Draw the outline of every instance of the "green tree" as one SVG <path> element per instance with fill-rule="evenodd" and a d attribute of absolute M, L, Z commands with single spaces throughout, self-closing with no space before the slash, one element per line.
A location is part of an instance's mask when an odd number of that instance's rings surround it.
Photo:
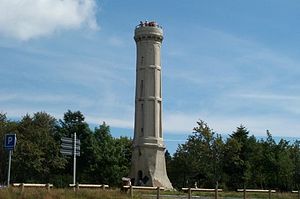
<path fill-rule="evenodd" d="M 64 167 L 66 161 L 60 156 L 59 149 L 59 145 L 54 138 L 56 122 L 56 119 L 44 112 L 38 112 L 33 115 L 33 118 L 29 115 L 25 115 L 20 122 L 18 126 L 18 141 L 14 155 L 13 162 L 13 171 L 14 180 L 21 182 L 43 182 L 45 183 L 50 182 L 51 175 Z"/>
<path fill-rule="evenodd" d="M 291 150 L 291 158 L 293 162 L 294 165 L 293 170 L 293 189 L 297 189 L 297 191 L 300 187 L 300 141 L 296 140 L 291 147 L 290 152 Z"/>
<path fill-rule="evenodd" d="M 264 185 L 266 188 L 275 187 L 277 187 L 277 181 L 278 175 L 277 177 L 278 170 L 277 166 L 275 149 L 276 147 L 276 143 L 271 134 L 267 129 L 267 136 L 266 140 L 262 142 L 263 152 L 264 150 L 264 156 L 262 162 L 263 168 L 263 172 L 265 176 L 265 180 Z"/>
<path fill-rule="evenodd" d="M 6 166 L 7 160 L 7 154 L 3 147 L 3 142 L 0 142 L 0 175 L 0 184 L 4 183 L 5 179 L 5 176 L 7 168 Z M 5 114 L 1 113 L 0 114 L 0 135 L 1 139 L 4 139 L 4 137 L 7 132 L 7 124 L 8 122 Z"/>
<path fill-rule="evenodd" d="M 277 145 L 276 149 L 277 165 L 278 171 L 278 175 L 277 179 L 278 181 L 278 185 L 277 185 L 281 190 L 286 191 L 291 190 L 293 185 L 293 176 L 294 164 L 292 159 L 291 152 L 289 144 L 289 142 L 283 139 L 281 139 Z"/>
<path fill-rule="evenodd" d="M 59 125 L 56 126 L 57 130 L 56 139 L 60 140 L 62 136 L 63 137 L 73 137 L 75 132 L 78 140 L 79 139 L 81 144 L 80 145 L 80 155 L 77 159 L 76 167 L 77 181 L 80 182 L 87 182 L 91 181 L 90 177 L 86 173 L 86 172 L 90 166 L 92 156 L 90 152 L 94 150 L 94 142 L 92 133 L 88 125 L 85 121 L 85 117 L 83 115 L 80 111 L 74 111 L 68 110 L 64 115 L 63 120 L 59 120 Z M 73 175 L 73 158 L 70 156 L 65 156 L 68 162 L 65 168 L 65 174 L 68 174 L 61 177 L 65 178 L 64 179 L 64 186 L 72 182 L 66 182 L 65 180 L 72 180 L 71 176 Z"/>
<path fill-rule="evenodd" d="M 287 140 L 281 139 L 277 145 L 275 141 L 269 131 L 267 131 L 267 139 L 259 142 L 255 144 L 251 144 L 254 152 L 250 159 L 251 170 L 252 176 L 251 181 L 257 183 L 254 186 L 259 184 L 259 187 L 264 189 L 275 188 L 285 191 L 292 189 L 294 183 L 293 182 L 295 164 L 294 163 L 297 158 L 293 160 L 292 148 Z"/>
<path fill-rule="evenodd" d="M 256 188 L 265 189 L 265 185 L 266 177 L 264 171 L 264 164 L 263 166 L 264 158 L 264 151 L 262 143 L 256 140 L 257 139 L 253 136 L 251 136 L 249 140 L 249 145 L 250 143 L 253 152 L 251 156 L 249 157 L 250 169 L 250 179 L 248 180 L 247 187 L 250 188 Z"/>
<path fill-rule="evenodd" d="M 249 133 L 245 127 L 241 125 L 235 132 L 233 132 L 227 140 L 225 147 L 224 166 L 224 170 L 226 174 L 227 185 L 230 189 L 234 189 L 239 188 L 246 186 L 249 181 L 250 177 L 250 158 L 252 155 L 252 149 L 250 144 L 248 135 Z"/>
<path fill-rule="evenodd" d="M 121 178 L 123 177 L 127 177 L 129 174 L 131 164 L 132 148 L 132 140 L 127 137 L 121 137 L 119 138 L 114 138 L 114 149 L 113 154 L 115 157 L 115 162 L 113 166 L 111 171 L 112 175 L 112 179 L 110 180 L 112 185 L 121 185 Z"/>
<path fill-rule="evenodd" d="M 169 173 L 171 169 L 170 165 L 171 167 L 172 157 L 168 150 L 166 150 L 165 153 L 165 155 L 166 167 L 168 175 Z"/>
<path fill-rule="evenodd" d="M 95 156 L 97 167 L 96 171 L 98 180 L 103 183 L 107 183 L 111 185 L 119 185 L 121 182 L 121 178 L 128 175 L 129 170 L 131 161 L 132 141 L 126 137 L 113 138 L 110 132 L 110 128 L 104 121 L 103 124 L 98 127 L 100 128 L 95 128 L 95 137 L 98 143 L 97 150 L 99 151 Z"/>
<path fill-rule="evenodd" d="M 171 180 L 174 185 L 178 187 L 183 186 L 194 186 L 194 183 L 197 182 L 198 186 L 209 187 L 214 187 L 216 182 L 221 179 L 221 172 L 220 172 L 223 153 L 223 144 L 221 136 L 215 134 L 203 120 L 199 120 L 194 130 L 193 134 L 189 136 L 185 144 L 180 145 L 174 155 L 174 157 L 170 166 L 173 168 L 172 174 L 170 176 Z M 179 182 L 176 179 L 176 174 L 180 179 L 180 175 L 183 181 Z"/>
<path fill-rule="evenodd" d="M 69 110 L 64 114 L 63 120 L 59 120 L 58 132 L 60 137 L 64 136 L 68 137 L 72 137 L 75 132 L 76 132 L 77 136 L 78 139 L 83 140 L 87 138 L 91 132 L 88 125 L 85 121 L 85 118 L 81 112 L 79 111 L 71 112 L 73 111 Z"/>
<path fill-rule="evenodd" d="M 189 181 L 192 176 L 191 172 L 192 164 L 190 164 L 191 155 L 190 157 L 186 146 L 187 142 L 184 144 L 178 145 L 178 147 L 175 153 L 174 152 L 174 157 L 170 160 L 172 160 L 167 166 L 167 170 L 168 176 L 173 186 L 174 187 L 179 188 L 188 186 Z"/>
<path fill-rule="evenodd" d="M 6 114 L 2 113 L 0 113 L 0 139 L 1 137 L 0 146 L 0 184 L 4 184 L 7 178 L 8 162 L 8 151 L 5 150 L 3 144 L 5 142 L 3 142 L 5 134 L 13 133 L 17 133 L 17 123 L 9 120 L 7 119 Z"/>

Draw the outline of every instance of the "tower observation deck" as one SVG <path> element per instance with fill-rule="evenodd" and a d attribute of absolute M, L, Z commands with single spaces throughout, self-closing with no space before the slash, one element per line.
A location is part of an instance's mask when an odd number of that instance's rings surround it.
<path fill-rule="evenodd" d="M 136 67 L 136 80 L 135 103 L 135 119 L 132 162 L 131 175 L 135 185 L 154 186 L 164 187 L 168 189 L 173 188 L 167 176 L 164 151 L 165 153 L 165 147 L 163 142 L 162 121 L 162 103 L 161 58 L 160 54 L 163 37 L 163 29 L 155 22 L 141 22 L 135 29 L 134 39 L 136 43 L 137 50 Z"/>

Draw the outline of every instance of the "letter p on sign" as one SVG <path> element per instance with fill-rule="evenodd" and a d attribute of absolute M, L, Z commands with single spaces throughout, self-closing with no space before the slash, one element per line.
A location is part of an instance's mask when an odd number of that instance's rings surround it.
<path fill-rule="evenodd" d="M 6 133 L 5 138 L 4 148 L 8 150 L 13 150 L 15 148 L 16 142 L 16 134 L 7 134 Z"/>

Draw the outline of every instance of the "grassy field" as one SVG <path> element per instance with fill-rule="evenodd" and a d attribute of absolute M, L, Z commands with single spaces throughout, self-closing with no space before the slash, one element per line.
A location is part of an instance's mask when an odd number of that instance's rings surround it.
<path fill-rule="evenodd" d="M 11 188 L 9 189 L 0 189 L 0 199 L 131 199 L 130 195 L 125 193 L 121 193 L 119 189 L 113 190 L 105 190 L 97 189 L 99 190 L 91 189 L 81 189 L 75 193 L 72 189 L 52 189 L 49 193 L 46 189 L 34 188 L 36 189 L 30 188 L 26 188 L 23 192 L 18 188 Z M 219 199 L 226 199 L 232 198 L 236 199 L 239 198 L 243 199 L 243 193 L 231 192 L 226 192 L 222 193 L 219 193 Z M 271 199 L 298 199 L 298 195 L 289 193 L 273 193 Z M 247 199 L 255 198 L 258 199 L 267 199 L 269 194 L 261 194 L 247 193 Z M 157 192 L 145 192 L 141 193 L 141 192 L 134 191 L 134 199 L 149 198 L 144 196 L 146 194 L 155 195 Z M 165 194 L 170 195 L 183 195 L 187 196 L 187 194 L 182 192 L 168 191 L 161 191 L 161 199 Z M 213 198 L 213 193 L 193 193 L 193 195 L 201 196 L 205 196 Z M 156 198 L 155 196 L 151 198 Z"/>
<path fill-rule="evenodd" d="M 271 199 L 298 199 L 298 194 L 286 193 L 272 193 L 271 195 Z M 219 199 L 234 198 L 234 199 L 238 198 L 243 199 L 243 193 L 241 192 L 220 192 L 219 195 Z M 246 196 L 247 199 L 269 199 L 269 197 L 268 193 L 247 193 Z M 193 193 L 193 195 L 210 196 L 213 198 L 214 198 L 214 194 L 212 193 Z"/>
<path fill-rule="evenodd" d="M 0 199 L 129 199 L 130 195 L 125 193 L 121 193 L 120 190 L 104 190 L 82 189 L 76 192 L 75 192 L 71 189 L 53 189 L 50 191 L 45 190 L 47 189 L 35 188 L 26 188 L 22 193 L 21 189 L 15 188 L 11 188 L 9 189 L 1 189 L 0 192 Z M 133 197 L 136 199 L 140 199 L 140 197 Z"/>

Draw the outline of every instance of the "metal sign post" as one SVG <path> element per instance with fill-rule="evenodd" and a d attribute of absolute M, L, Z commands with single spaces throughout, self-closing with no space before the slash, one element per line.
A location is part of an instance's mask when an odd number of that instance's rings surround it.
<path fill-rule="evenodd" d="M 8 169 L 7 184 L 8 188 L 10 184 L 10 180 L 11 166 L 11 160 L 12 150 L 9 150 L 9 156 Z"/>
<path fill-rule="evenodd" d="M 75 131 L 73 138 L 74 136 L 73 145 L 73 183 L 75 186 L 76 182 L 76 133 Z"/>
<path fill-rule="evenodd" d="M 11 165 L 11 163 L 12 149 L 13 151 L 16 145 L 16 134 L 7 134 L 5 135 L 4 144 L 4 148 L 9 151 L 8 170 L 7 181 L 7 185 L 9 188 L 10 182 Z"/>
<path fill-rule="evenodd" d="M 65 155 L 69 155 L 69 156 L 73 155 L 73 184 L 75 187 L 76 183 L 76 156 L 80 156 L 80 140 L 78 140 L 76 136 L 76 131 L 73 136 L 73 138 L 62 137 L 61 140 L 61 147 L 60 152 Z"/>

